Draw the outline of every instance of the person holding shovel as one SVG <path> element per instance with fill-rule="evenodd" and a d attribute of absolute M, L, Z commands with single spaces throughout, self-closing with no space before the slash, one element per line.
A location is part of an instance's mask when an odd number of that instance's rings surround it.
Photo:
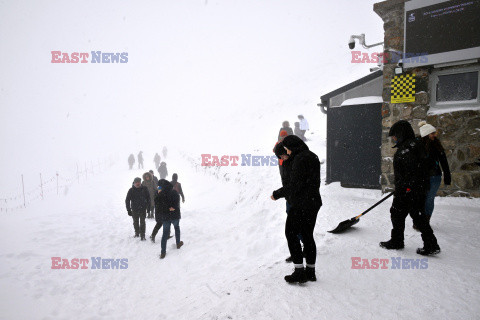
<path fill-rule="evenodd" d="M 414 223 L 420 232 L 425 246 L 417 249 L 417 253 L 423 255 L 430 255 L 440 253 L 440 248 L 432 229 L 429 224 L 428 219 L 424 216 L 426 194 L 428 189 L 428 171 L 426 168 L 426 157 L 425 148 L 421 141 L 415 139 L 415 135 L 412 127 L 408 121 L 400 120 L 391 127 L 389 133 L 397 149 L 393 160 L 395 189 L 393 202 L 390 210 L 392 224 L 391 239 L 384 242 L 379 242 L 381 247 L 387 249 L 404 249 L 404 239 L 405 219 L 409 214 L 412 218 Z"/>

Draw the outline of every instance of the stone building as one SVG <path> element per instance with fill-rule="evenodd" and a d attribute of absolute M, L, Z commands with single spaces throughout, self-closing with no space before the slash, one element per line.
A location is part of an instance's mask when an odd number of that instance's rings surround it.
<path fill-rule="evenodd" d="M 452 184 L 448 186 L 443 185 L 443 180 L 438 195 L 444 195 L 480 197 L 480 168 L 478 164 L 480 156 L 480 106 L 479 99 L 480 49 L 473 52 L 473 59 L 431 65 L 415 66 L 409 68 L 404 66 L 403 73 L 415 75 L 416 83 L 415 101 L 410 103 L 391 103 L 391 81 L 395 74 L 395 69 L 398 65 L 398 60 L 390 52 L 404 52 L 405 9 L 413 1 L 403 0 L 389 0 L 374 4 L 374 11 L 384 20 L 384 51 L 385 59 L 383 69 L 382 142 L 381 155 L 382 159 L 381 170 L 381 180 L 382 190 L 386 191 L 390 189 L 393 184 L 393 178 L 392 157 L 396 149 L 393 149 L 388 135 L 389 128 L 397 121 L 403 119 L 408 120 L 418 135 L 418 122 L 424 120 L 436 127 L 438 131 L 438 137 L 441 141 L 445 149 L 452 174 Z M 439 86 L 439 80 L 461 86 L 467 77 L 467 86 L 474 91 L 467 101 L 455 101 L 463 98 L 449 98 L 448 91 L 445 99 L 440 99 L 443 90 L 448 90 Z M 446 4 L 442 1 L 429 1 L 438 5 L 458 5 L 460 9 L 467 1 L 457 1 L 453 3 Z M 444 41 L 442 34 L 438 34 L 438 41 Z M 437 6 L 435 10 L 443 10 Z"/>

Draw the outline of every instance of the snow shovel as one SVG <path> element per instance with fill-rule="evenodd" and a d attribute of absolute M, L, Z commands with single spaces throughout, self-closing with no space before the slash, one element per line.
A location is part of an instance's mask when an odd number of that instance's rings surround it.
<path fill-rule="evenodd" d="M 346 230 L 359 222 L 360 217 L 364 215 L 386 200 L 394 194 L 392 191 L 391 193 L 376 203 L 368 209 L 359 215 L 352 218 L 344 221 L 340 223 L 339 224 L 336 228 L 328 232 L 336 234 L 340 233 Z"/>

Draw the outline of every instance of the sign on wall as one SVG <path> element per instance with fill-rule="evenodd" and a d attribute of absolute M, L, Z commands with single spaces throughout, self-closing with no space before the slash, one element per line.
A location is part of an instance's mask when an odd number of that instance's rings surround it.
<path fill-rule="evenodd" d="M 403 74 L 401 75 L 396 75 L 391 81 L 391 103 L 400 103 L 415 102 L 415 74 Z"/>

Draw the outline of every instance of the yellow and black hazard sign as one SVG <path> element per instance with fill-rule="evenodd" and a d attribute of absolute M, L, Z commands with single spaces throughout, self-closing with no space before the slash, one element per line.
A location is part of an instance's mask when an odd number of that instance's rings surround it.
<path fill-rule="evenodd" d="M 415 74 L 401 74 L 403 75 L 398 75 L 393 78 L 391 82 L 391 103 L 400 103 L 415 102 Z"/>

